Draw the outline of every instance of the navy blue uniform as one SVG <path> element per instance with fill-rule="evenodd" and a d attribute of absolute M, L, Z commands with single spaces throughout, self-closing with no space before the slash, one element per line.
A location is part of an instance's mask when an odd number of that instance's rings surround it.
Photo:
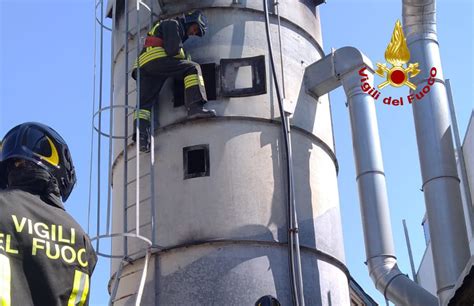
<path fill-rule="evenodd" d="M 65 211 L 59 197 L 50 194 L 46 200 L 38 195 L 18 189 L 0 190 L 0 306 L 57 305 L 88 305 L 90 278 L 97 261 L 97 257 L 92 247 L 88 237 L 77 222 Z"/>

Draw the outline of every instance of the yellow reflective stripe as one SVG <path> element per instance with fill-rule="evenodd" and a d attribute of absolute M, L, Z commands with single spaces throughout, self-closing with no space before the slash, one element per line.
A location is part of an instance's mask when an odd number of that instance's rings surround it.
<path fill-rule="evenodd" d="M 185 89 L 189 88 L 190 87 L 197 86 L 199 85 L 198 81 L 194 81 L 196 82 L 193 82 L 185 84 Z"/>
<path fill-rule="evenodd" d="M 144 119 L 149 121 L 150 119 L 150 115 L 144 114 L 135 114 L 134 119 L 140 118 L 138 119 Z"/>
<path fill-rule="evenodd" d="M 188 88 L 193 86 L 200 85 L 204 86 L 204 80 L 202 76 L 197 74 L 191 74 L 193 75 L 189 75 L 184 78 L 184 82 L 185 88 Z"/>
<path fill-rule="evenodd" d="M 204 84 L 204 80 L 202 76 L 203 75 L 193 74 L 191 75 L 189 75 L 184 78 L 185 83 L 189 81 L 199 81 L 199 83 Z"/>
<path fill-rule="evenodd" d="M 167 55 L 165 51 L 162 47 L 149 47 L 153 49 L 149 49 L 147 48 L 146 52 L 140 55 L 140 57 L 143 57 L 153 55 L 161 55 L 165 56 Z"/>
<path fill-rule="evenodd" d="M 2 254 L 0 254 L 0 305 L 3 306 L 10 306 L 11 304 L 11 270 L 9 258 Z"/>
<path fill-rule="evenodd" d="M 151 47 L 151 49 L 147 48 L 146 52 L 140 55 L 138 61 L 140 66 L 141 66 L 154 59 L 166 57 L 167 55 L 165 51 L 162 47 Z M 134 68 L 137 68 L 137 60 L 134 65 Z"/>
<path fill-rule="evenodd" d="M 180 48 L 179 53 L 179 54 L 173 57 L 180 59 L 185 59 L 186 57 L 185 53 L 183 48 Z"/>
<path fill-rule="evenodd" d="M 69 299 L 68 302 L 68 306 L 75 306 L 75 303 L 79 289 L 81 280 L 81 276 L 80 272 L 76 270 L 75 272 L 73 284 L 73 288 Z"/>
<path fill-rule="evenodd" d="M 139 110 L 134 112 L 134 119 L 140 118 L 138 119 L 144 119 L 150 121 L 151 119 L 151 112 L 147 110 Z"/>
<path fill-rule="evenodd" d="M 80 271 L 76 270 L 75 272 L 72 292 L 68 301 L 68 306 L 83 306 L 85 303 L 87 299 L 89 288 L 89 275 Z"/>
<path fill-rule="evenodd" d="M 88 295 L 89 291 L 90 284 L 89 281 L 89 275 L 85 274 L 85 280 L 84 289 L 80 298 L 80 301 L 79 306 L 83 306 L 87 300 Z"/>
<path fill-rule="evenodd" d="M 193 80 L 191 81 L 185 82 L 185 85 L 189 86 L 193 85 L 191 84 L 198 85 L 199 83 L 199 81 L 197 80 Z"/>
<path fill-rule="evenodd" d="M 184 80 L 185 82 L 189 80 L 198 80 L 199 77 L 198 74 L 191 74 L 189 75 L 185 77 L 184 76 Z"/>
<path fill-rule="evenodd" d="M 191 84 L 192 83 L 200 84 L 199 83 L 199 81 L 197 80 L 188 80 L 186 81 L 185 79 L 184 83 L 186 87 L 187 86 Z"/>
<path fill-rule="evenodd" d="M 154 52 L 150 53 L 145 53 L 140 56 L 139 59 L 140 66 L 154 59 L 166 57 L 167 56 L 166 53 Z"/>
<path fill-rule="evenodd" d="M 142 65 L 142 62 L 147 62 L 153 59 L 159 58 L 166 57 L 166 53 L 163 51 L 164 52 L 150 51 L 152 52 L 147 52 L 142 54 L 139 58 L 139 61 Z"/>
<path fill-rule="evenodd" d="M 157 29 L 160 24 L 160 22 L 157 22 L 148 33 L 150 35 L 155 35 L 155 30 Z"/>
<path fill-rule="evenodd" d="M 196 83 L 199 84 L 199 81 L 197 80 L 189 80 L 184 82 L 185 86 L 186 86 L 192 83 Z"/>
<path fill-rule="evenodd" d="M 133 68 L 137 68 L 139 64 L 140 67 L 152 60 L 160 58 L 163 58 L 168 56 L 164 48 L 160 47 L 148 47 L 144 53 L 139 56 L 138 63 L 135 61 Z M 178 55 L 174 56 L 174 58 L 183 59 L 185 58 L 184 50 L 181 47 L 180 52 Z"/>
<path fill-rule="evenodd" d="M 142 119 L 145 120 L 150 121 L 150 120 L 147 116 L 139 115 L 138 114 L 138 119 Z M 136 117 L 135 119 L 137 119 Z"/>
<path fill-rule="evenodd" d="M 197 81 L 199 80 L 199 76 L 196 74 L 193 74 L 189 75 L 184 78 L 184 82 L 186 83 L 192 81 Z"/>

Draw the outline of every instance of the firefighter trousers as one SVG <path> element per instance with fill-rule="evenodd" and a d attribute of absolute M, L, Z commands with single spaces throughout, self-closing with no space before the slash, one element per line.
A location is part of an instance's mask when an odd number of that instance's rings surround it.
<path fill-rule="evenodd" d="M 136 132 L 137 124 L 139 124 L 140 146 L 140 150 L 146 152 L 150 151 L 151 117 L 151 110 L 158 97 L 162 87 L 168 77 L 172 77 L 183 80 L 185 91 L 184 95 L 185 101 L 185 105 L 188 111 L 192 108 L 197 107 L 202 108 L 202 106 L 207 100 L 200 64 L 187 60 L 170 57 L 166 57 L 153 60 L 146 63 L 140 68 L 140 106 L 134 115 L 134 133 L 132 139 L 136 142 Z M 138 71 L 134 71 L 135 76 Z"/>
<path fill-rule="evenodd" d="M 163 85 L 168 77 L 173 77 L 176 79 L 182 79 L 184 83 L 185 93 L 185 105 L 187 109 L 193 107 L 195 103 L 199 103 L 199 107 L 207 101 L 207 98 L 202 75 L 201 69 L 199 64 L 192 61 L 170 57 L 166 57 L 153 60 L 143 65 L 140 69 L 140 110 L 150 111 L 157 99 Z"/>

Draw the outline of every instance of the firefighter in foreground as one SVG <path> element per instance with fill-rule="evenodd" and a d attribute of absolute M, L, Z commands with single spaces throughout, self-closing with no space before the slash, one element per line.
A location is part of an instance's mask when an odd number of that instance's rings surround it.
<path fill-rule="evenodd" d="M 0 155 L 0 305 L 5 306 L 49 305 L 88 305 L 90 278 L 96 263 L 97 257 L 85 232 L 64 209 L 62 201 L 67 201 L 76 181 L 76 175 L 68 147 L 64 141 L 53 129 L 39 123 L 24 123 L 10 130 L 3 139 Z"/>
<path fill-rule="evenodd" d="M 150 150 L 150 143 L 151 109 L 164 83 L 168 77 L 183 79 L 185 91 L 185 103 L 188 113 L 188 119 L 197 118 L 212 117 L 216 115 L 215 110 L 208 110 L 203 107 L 207 100 L 200 64 L 187 60 L 182 44 L 192 35 L 201 37 L 205 35 L 208 26 L 206 17 L 201 11 L 197 10 L 176 18 L 157 22 L 149 31 L 140 55 L 132 73 L 132 77 L 137 80 L 138 76 L 137 68 L 139 67 L 140 101 L 140 109 L 135 112 L 134 128 L 135 132 L 139 120 L 140 150 L 146 152 Z M 136 134 L 132 140 L 136 140 Z"/>

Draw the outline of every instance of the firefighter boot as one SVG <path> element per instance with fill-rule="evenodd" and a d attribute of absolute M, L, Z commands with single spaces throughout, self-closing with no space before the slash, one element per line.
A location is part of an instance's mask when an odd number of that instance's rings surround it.
<path fill-rule="evenodd" d="M 188 114 L 187 118 L 189 119 L 204 118 L 214 117 L 217 115 L 216 114 L 215 110 L 211 109 L 207 109 L 203 107 L 203 103 L 193 103 L 188 109 Z"/>
<path fill-rule="evenodd" d="M 139 120 L 139 139 L 140 151 L 145 153 L 150 151 L 150 140 L 151 134 L 150 130 L 151 126 L 151 122 L 145 119 L 136 119 L 134 121 L 134 132 L 133 134 L 132 139 L 136 144 L 136 129 L 138 120 Z"/>

